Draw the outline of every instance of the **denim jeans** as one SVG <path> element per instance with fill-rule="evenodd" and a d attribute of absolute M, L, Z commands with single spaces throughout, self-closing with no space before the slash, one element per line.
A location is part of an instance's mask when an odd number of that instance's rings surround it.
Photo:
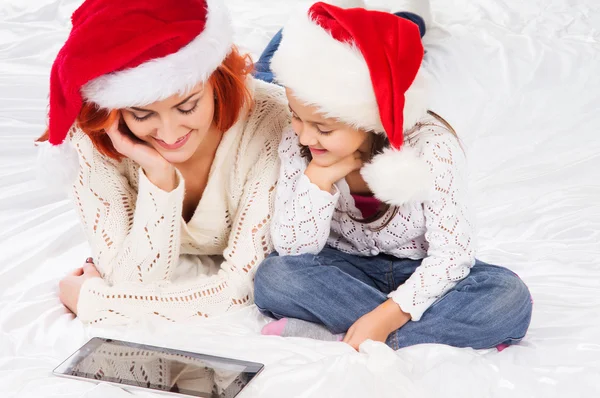
<path fill-rule="evenodd" d="M 420 264 L 421 260 L 400 259 L 387 255 L 380 255 L 373 257 L 361 257 L 348 254 L 326 247 L 319 255 L 280 256 L 275 252 L 261 264 L 255 277 L 255 303 L 263 314 L 275 318 L 290 317 L 324 325 L 333 333 L 345 333 L 355 321 L 387 300 L 387 295 L 407 280 Z M 433 343 L 481 349 L 519 342 L 525 335 L 530 323 L 532 310 L 531 296 L 526 286 L 517 275 L 505 268 L 477 261 L 468 276 L 430 306 L 419 321 L 411 321 L 389 335 L 386 343 L 394 349 L 425 343 Z"/>
<path fill-rule="evenodd" d="M 273 74 L 270 67 L 270 62 L 274 54 L 278 48 L 282 39 L 282 30 L 279 30 L 267 45 L 259 59 L 255 64 L 254 77 L 269 83 L 275 83 Z M 423 37 L 426 31 L 424 20 L 419 16 L 413 13 L 407 12 L 399 12 L 394 14 L 398 16 L 398 17 L 406 19 L 416 24 L 419 28 L 421 37 Z"/>

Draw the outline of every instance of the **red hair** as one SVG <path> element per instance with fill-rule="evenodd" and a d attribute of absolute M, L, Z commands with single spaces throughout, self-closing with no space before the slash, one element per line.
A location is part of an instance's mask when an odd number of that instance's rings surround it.
<path fill-rule="evenodd" d="M 253 71 L 253 64 L 248 54 L 242 55 L 235 46 L 229 54 L 208 80 L 213 87 L 215 98 L 215 105 L 213 122 L 220 131 L 224 132 L 231 128 L 238 119 L 244 105 L 252 106 L 252 97 L 246 86 L 245 82 L 247 75 Z M 95 148 L 104 155 L 120 161 L 124 156 L 117 152 L 105 131 L 112 125 L 119 114 L 118 110 L 108 110 L 99 108 L 96 104 L 89 102 L 84 102 L 76 121 L 80 129 L 89 136 Z M 48 130 L 36 141 L 40 142 L 48 140 L 49 130 Z M 130 132 L 122 120 L 120 126 L 123 132 Z"/>

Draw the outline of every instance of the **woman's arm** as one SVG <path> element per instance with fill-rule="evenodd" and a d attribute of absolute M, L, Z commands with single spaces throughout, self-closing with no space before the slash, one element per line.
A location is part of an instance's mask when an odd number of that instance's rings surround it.
<path fill-rule="evenodd" d="M 137 192 L 122 171 L 125 165 L 120 165 L 99 153 L 85 133 L 78 129 L 73 129 L 70 141 L 78 152 L 80 167 L 77 179 L 73 187 L 72 195 L 95 259 L 98 270 L 109 283 L 134 282 L 147 283 L 169 279 L 179 255 L 181 218 L 184 189 L 184 181 L 178 173 L 175 188 L 169 192 L 161 190 L 149 180 L 143 170 L 138 167 L 139 185 Z"/>
<path fill-rule="evenodd" d="M 149 317 L 170 321 L 180 321 L 219 314 L 253 303 L 253 278 L 257 267 L 272 250 L 269 228 L 275 194 L 275 189 L 279 167 L 275 145 L 267 145 L 264 149 L 245 182 L 243 194 L 233 221 L 233 225 L 227 246 L 223 254 L 224 261 L 218 274 L 209 276 L 203 275 L 182 282 L 158 281 L 151 283 L 117 283 L 111 286 L 99 278 L 93 278 L 86 281 L 81 290 L 78 306 L 78 315 L 83 321 L 93 323 L 124 323 Z"/>

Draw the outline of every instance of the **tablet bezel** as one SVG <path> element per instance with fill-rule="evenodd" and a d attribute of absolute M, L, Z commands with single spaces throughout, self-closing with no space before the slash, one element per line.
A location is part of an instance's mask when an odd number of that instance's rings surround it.
<path fill-rule="evenodd" d="M 254 374 L 241 387 L 234 381 L 223 390 L 227 392 L 231 389 L 240 389 L 234 394 L 237 395 L 248 386 L 264 368 L 263 364 L 230 358 L 198 353 L 170 348 L 130 342 L 121 340 L 98 337 L 93 337 L 87 342 L 63 361 L 53 370 L 53 374 L 57 376 L 80 380 L 85 380 L 97 383 L 108 383 L 125 389 L 130 388 L 143 390 L 149 392 L 164 394 L 171 396 L 200 398 L 198 397 L 211 397 L 214 395 L 191 395 L 180 392 L 172 392 L 150 387 L 146 387 L 105 380 L 98 380 L 94 378 L 69 373 L 71 368 L 92 353 L 103 344 L 114 342 L 123 343 L 129 347 L 176 355 L 189 356 L 200 360 L 226 362 L 227 364 L 244 367 L 240 375 Z M 219 369 L 217 366 L 212 369 Z"/>

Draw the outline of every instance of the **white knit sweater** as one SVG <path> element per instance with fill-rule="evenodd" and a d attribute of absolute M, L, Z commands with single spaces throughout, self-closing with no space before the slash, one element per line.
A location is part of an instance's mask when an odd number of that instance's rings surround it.
<path fill-rule="evenodd" d="M 409 203 L 399 208 L 397 213 L 385 227 L 380 228 L 392 215 L 393 208 L 381 219 L 369 225 L 352 220 L 363 217 L 356 207 L 345 178 L 334 184 L 334 193 L 324 192 L 312 183 L 304 173 L 308 163 L 300 154 L 298 139 L 291 128 L 287 129 L 279 148 L 279 155 L 282 162 L 273 222 L 271 226 L 274 246 L 280 255 L 318 254 L 327 245 L 344 252 L 368 257 L 384 253 L 400 258 L 423 259 L 422 263 L 408 280 L 389 295 L 405 312 L 410 313 L 414 321 L 418 321 L 429 306 L 469 274 L 470 268 L 475 263 L 474 250 L 474 230 L 466 205 L 465 158 L 457 139 L 435 119 L 429 116 L 420 122 L 420 127 L 406 139 L 405 144 L 417 149 L 421 157 L 429 164 L 434 183 L 430 200 L 420 203 Z"/>
<path fill-rule="evenodd" d="M 180 174 L 177 188 L 170 192 L 162 191 L 149 181 L 139 166 L 129 159 L 117 163 L 99 153 L 85 134 L 77 128 L 72 129 L 70 139 L 79 154 L 80 171 L 72 193 L 98 269 L 104 278 L 93 278 L 84 283 L 78 303 L 78 316 L 87 323 L 124 323 L 145 318 L 181 321 L 218 314 L 252 303 L 253 279 L 256 268 L 272 249 L 269 227 L 279 166 L 277 148 L 282 132 L 289 123 L 289 113 L 284 91 L 280 87 L 249 78 L 248 86 L 253 95 L 254 105 L 223 137 L 216 154 L 202 198 L 191 220 L 186 224 L 182 218 L 185 183 Z"/>

